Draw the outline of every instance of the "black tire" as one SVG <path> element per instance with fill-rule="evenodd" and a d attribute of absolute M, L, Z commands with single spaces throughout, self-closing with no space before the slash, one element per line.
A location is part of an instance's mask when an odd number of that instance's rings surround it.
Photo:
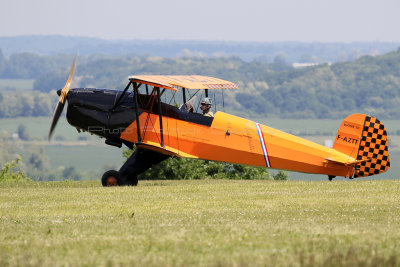
<path fill-rule="evenodd" d="M 118 186 L 122 185 L 122 183 L 121 176 L 119 172 L 114 170 L 109 170 L 104 173 L 101 179 L 102 183 L 102 185 L 106 187 L 111 186 Z"/>

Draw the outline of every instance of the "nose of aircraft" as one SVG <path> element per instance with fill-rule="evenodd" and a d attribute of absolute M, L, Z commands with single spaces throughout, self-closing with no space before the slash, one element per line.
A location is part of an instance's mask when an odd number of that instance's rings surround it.
<path fill-rule="evenodd" d="M 122 132 L 125 129 L 135 120 L 135 110 L 133 94 L 123 94 L 118 90 L 90 88 L 73 88 L 68 93 L 68 105 L 66 117 L 69 124 L 81 130 L 86 131 L 110 139 L 119 139 Z M 115 105 L 120 97 L 122 97 L 117 106 Z"/>

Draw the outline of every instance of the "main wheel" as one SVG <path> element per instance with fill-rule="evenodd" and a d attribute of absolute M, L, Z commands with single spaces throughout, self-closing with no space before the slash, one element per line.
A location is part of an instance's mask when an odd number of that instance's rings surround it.
<path fill-rule="evenodd" d="M 121 176 L 119 172 L 114 170 L 109 170 L 103 174 L 101 181 L 103 186 L 118 186 L 122 185 Z"/>

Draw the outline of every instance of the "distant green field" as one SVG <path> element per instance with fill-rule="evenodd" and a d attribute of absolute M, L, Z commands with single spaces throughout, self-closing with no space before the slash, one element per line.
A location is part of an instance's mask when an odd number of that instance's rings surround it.
<path fill-rule="evenodd" d="M 0 79 L 0 92 L 3 91 L 22 91 L 31 90 L 33 89 L 34 79 Z"/>
<path fill-rule="evenodd" d="M 34 140 L 31 142 L 16 142 L 17 149 L 21 154 L 24 162 L 29 158 L 29 150 L 30 146 L 44 146 L 44 152 L 48 157 L 50 161 L 50 165 L 52 169 L 56 169 L 62 166 L 67 167 L 74 167 L 80 172 L 90 172 L 95 174 L 89 176 L 93 179 L 99 179 L 101 174 L 107 169 L 112 168 L 119 168 L 123 163 L 122 150 L 114 147 L 109 146 L 104 144 L 104 140 L 86 133 L 80 133 L 68 124 L 65 118 L 60 118 L 51 142 L 46 141 L 51 121 L 51 117 L 44 117 L 30 118 L 26 118 L 6 119 L 0 119 L 0 131 L 5 130 L 11 134 L 17 131 L 19 125 L 26 125 L 30 137 Z M 77 142 L 80 136 L 86 137 L 88 142 Z"/>
<path fill-rule="evenodd" d="M 4 130 L 10 133 L 15 133 L 20 125 L 24 125 L 27 129 L 29 135 L 32 139 L 36 139 L 47 140 L 52 117 L 20 117 L 18 118 L 14 118 L 0 119 L 0 131 Z M 53 134 L 53 140 L 57 139 L 61 137 L 67 141 L 77 141 L 80 136 L 84 136 L 90 140 L 97 140 L 98 138 L 87 133 L 80 133 L 74 128 L 69 125 L 65 117 L 61 117 L 58 122 L 57 126 Z"/>
<path fill-rule="evenodd" d="M 140 182 L 138 187 L 103 188 L 96 182 L 8 183 L 0 183 L 0 266 L 7 266 L 400 266 L 400 207 L 400 181 L 328 182 L 301 182 L 202 180 L 198 181 L 164 181 Z"/>
<path fill-rule="evenodd" d="M 100 146 L 45 146 L 45 153 L 50 159 L 50 163 L 53 168 L 57 168 L 61 166 L 67 167 L 71 166 L 75 167 L 79 171 L 88 171 L 97 172 L 102 175 L 106 168 L 119 169 L 124 162 L 121 149 L 103 144 Z M 102 177 L 93 177 L 93 179 L 99 179 Z"/>

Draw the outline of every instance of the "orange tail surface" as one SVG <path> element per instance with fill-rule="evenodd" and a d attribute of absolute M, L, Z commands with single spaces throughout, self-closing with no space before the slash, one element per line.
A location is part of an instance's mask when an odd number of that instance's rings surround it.
<path fill-rule="evenodd" d="M 390 168 L 390 163 L 387 142 L 387 133 L 383 124 L 377 119 L 373 117 L 360 114 L 353 114 L 344 119 L 338 131 L 333 148 L 334 149 L 343 153 L 354 159 L 354 178 L 360 177 L 364 177 L 379 174 L 385 172 Z"/>

